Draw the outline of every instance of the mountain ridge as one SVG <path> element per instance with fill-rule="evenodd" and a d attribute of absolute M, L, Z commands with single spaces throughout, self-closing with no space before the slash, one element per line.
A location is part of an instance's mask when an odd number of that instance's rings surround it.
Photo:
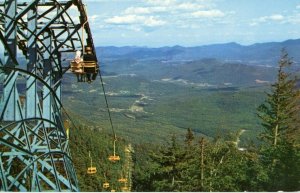
<path fill-rule="evenodd" d="M 127 46 L 119 47 L 115 46 L 97 47 L 96 50 L 100 57 L 104 59 L 121 58 L 128 58 L 140 60 L 143 59 L 152 59 L 152 58 L 169 61 L 177 60 L 197 60 L 205 58 L 214 58 L 226 61 L 232 61 L 239 62 L 251 65 L 267 65 L 276 66 L 280 56 L 280 52 L 284 47 L 296 63 L 300 63 L 300 53 L 297 51 L 300 50 L 300 39 L 290 39 L 280 42 L 273 42 L 257 43 L 249 45 L 242 45 L 235 42 L 197 46 L 191 47 L 186 47 L 178 45 L 172 46 L 167 46 L 156 48 L 132 46 Z"/>

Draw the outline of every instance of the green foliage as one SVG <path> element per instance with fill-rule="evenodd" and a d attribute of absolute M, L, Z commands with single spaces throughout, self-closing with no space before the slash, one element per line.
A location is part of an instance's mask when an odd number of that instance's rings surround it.
<path fill-rule="evenodd" d="M 300 163 L 299 150 L 296 143 L 299 141 L 300 119 L 299 108 L 300 110 L 300 100 L 299 102 L 300 93 L 296 86 L 296 79 L 291 77 L 291 74 L 287 72 L 287 68 L 291 66 L 292 63 L 286 51 L 283 50 L 278 69 L 277 80 L 272 86 L 271 94 L 269 92 L 267 99 L 258 109 L 258 115 L 262 121 L 262 124 L 264 131 L 261 136 L 265 143 L 263 145 L 261 151 L 261 158 L 260 160 L 269 178 L 265 184 L 265 189 L 269 191 L 279 191 L 277 190 L 292 191 L 299 190 L 300 186 L 299 163 Z"/>
<path fill-rule="evenodd" d="M 157 165 L 153 163 L 149 155 L 154 151 L 158 149 L 158 146 L 154 144 L 150 144 L 146 143 L 148 144 L 140 144 L 135 146 L 135 152 L 133 155 L 134 168 L 133 173 L 133 183 L 134 191 L 141 192 L 149 192 L 153 191 L 152 182 L 152 175 L 154 170 L 157 166 Z"/>
<path fill-rule="evenodd" d="M 192 128 L 188 128 L 187 133 L 185 138 L 185 142 L 187 146 L 187 148 L 191 148 L 192 144 L 192 143 L 194 139 L 195 138 L 193 133 L 191 129 Z"/>
<path fill-rule="evenodd" d="M 173 135 L 170 140 L 166 145 L 161 144 L 160 148 L 153 149 L 149 159 L 147 161 L 147 171 L 139 172 L 139 179 L 143 173 L 148 177 L 143 177 L 143 185 L 139 184 L 139 188 L 135 191 L 183 191 L 187 192 L 194 191 L 254 191 L 263 190 L 261 184 L 267 179 L 258 161 L 258 154 L 252 150 L 246 152 L 238 150 L 236 146 L 232 145 L 231 141 L 227 141 L 222 138 L 217 138 L 213 140 L 202 139 L 200 143 L 196 143 L 196 139 L 191 138 L 192 135 L 191 130 L 188 130 L 185 140 L 179 140 Z"/>
<path fill-rule="evenodd" d="M 154 190 L 157 191 L 181 191 L 181 187 L 180 184 L 184 182 L 182 177 L 182 173 L 180 173 L 184 170 L 185 166 L 185 152 L 183 152 L 180 146 L 180 145 L 176 139 L 175 135 L 173 135 L 171 139 L 171 141 L 167 146 L 166 148 L 161 148 L 158 152 L 151 155 L 151 158 L 157 166 L 154 171 L 154 175 L 152 176 L 153 180 L 152 181 Z"/>
<path fill-rule="evenodd" d="M 265 132 L 263 132 L 262 137 L 267 143 L 272 143 L 275 147 L 280 140 L 291 140 L 296 135 L 294 135 L 300 125 L 299 106 L 299 100 L 300 92 L 294 88 L 296 88 L 296 79 L 292 79 L 290 74 L 286 72 L 286 68 L 290 67 L 292 63 L 285 51 L 283 51 L 281 61 L 280 59 L 277 78 L 277 82 L 272 85 L 272 91 L 268 95 L 266 102 L 259 106 L 258 111 L 258 116 L 261 118 L 263 127 L 265 128 Z"/>
<path fill-rule="evenodd" d="M 108 160 L 108 157 L 113 154 L 113 137 L 107 133 L 96 127 L 89 128 L 81 126 L 77 128 L 71 128 L 70 135 L 70 142 L 71 156 L 72 156 L 79 183 L 80 190 L 86 192 L 94 192 L 109 191 L 113 188 L 117 191 L 121 191 L 122 184 L 117 181 L 122 176 L 122 169 L 125 165 L 124 154 L 124 141 L 118 137 L 116 148 L 116 155 L 120 155 L 121 161 L 113 163 Z M 91 166 L 91 161 L 89 155 L 89 151 L 93 162 L 93 167 L 97 167 L 97 174 L 87 174 L 87 168 Z M 103 188 L 103 182 L 110 182 L 110 189 Z"/>

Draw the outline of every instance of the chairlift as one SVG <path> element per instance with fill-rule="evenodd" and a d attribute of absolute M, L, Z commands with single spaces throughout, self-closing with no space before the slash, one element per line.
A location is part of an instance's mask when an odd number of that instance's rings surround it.
<path fill-rule="evenodd" d="M 93 80 L 95 80 L 98 73 L 99 69 L 97 62 L 97 59 L 95 53 L 93 53 L 91 45 L 87 45 L 83 50 L 83 57 L 81 57 L 81 52 L 77 49 L 75 59 L 70 62 L 70 68 L 72 73 L 76 74 L 78 82 L 90 82 Z M 82 39 L 81 37 L 82 43 L 80 44 L 84 45 L 84 32 L 83 32 L 85 24 L 88 22 L 86 21 L 82 26 Z"/>
<path fill-rule="evenodd" d="M 126 186 L 122 187 L 121 186 L 121 190 L 124 192 L 130 191 L 128 190 L 130 189 Z"/>
<path fill-rule="evenodd" d="M 116 155 L 111 155 L 113 156 L 109 156 L 109 160 L 113 162 L 121 160 L 120 159 L 120 157 Z"/>
<path fill-rule="evenodd" d="M 125 178 L 119 178 L 118 181 L 122 183 L 126 183 L 127 181 L 127 179 Z"/>
<path fill-rule="evenodd" d="M 95 174 L 97 171 L 96 167 L 88 167 L 87 172 L 87 174 Z"/>
<path fill-rule="evenodd" d="M 96 167 L 93 167 L 92 164 L 92 158 L 90 154 L 90 153 L 89 151 L 89 156 L 91 161 L 91 165 L 92 166 L 88 167 L 87 172 L 87 174 L 92 175 L 90 174 L 95 174 L 97 171 Z"/>
<path fill-rule="evenodd" d="M 104 182 L 103 184 L 103 188 L 106 188 L 104 189 L 109 188 L 109 186 L 110 186 L 108 182 Z"/>
<path fill-rule="evenodd" d="M 87 46 L 85 48 L 86 52 L 83 56 L 83 59 L 76 57 L 70 64 L 71 68 L 71 72 L 72 72 L 77 75 L 78 81 L 79 82 L 90 82 L 93 80 L 95 80 L 98 73 L 98 68 L 96 56 L 92 53 L 92 51 L 91 47 Z"/>
<path fill-rule="evenodd" d="M 114 146 L 113 144 L 114 151 L 113 155 L 109 156 L 109 158 L 108 159 L 113 162 L 119 161 L 120 160 L 120 156 L 116 155 L 115 151 L 116 143 L 116 137 L 114 140 Z"/>

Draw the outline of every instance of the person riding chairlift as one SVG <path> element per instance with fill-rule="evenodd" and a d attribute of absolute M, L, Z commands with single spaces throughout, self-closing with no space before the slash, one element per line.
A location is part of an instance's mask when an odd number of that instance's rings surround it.
<path fill-rule="evenodd" d="M 92 53 L 92 51 L 91 47 L 87 46 L 85 48 L 85 54 L 83 56 L 83 61 L 92 62 L 96 62 L 97 60 L 96 56 Z M 88 82 L 91 82 L 91 73 L 87 73 L 87 76 Z M 97 73 L 93 73 L 92 80 L 95 80 L 97 75 Z"/>
<path fill-rule="evenodd" d="M 83 71 L 80 64 L 83 60 L 81 56 L 81 51 L 79 50 L 77 50 L 75 54 L 75 57 L 73 61 L 76 63 L 77 67 L 77 69 L 73 71 L 76 73 L 77 79 L 78 82 L 82 82 L 83 80 L 83 74 L 82 76 Z"/>
<path fill-rule="evenodd" d="M 81 52 L 80 50 L 79 50 L 77 50 L 75 56 L 74 60 L 78 65 L 81 61 L 82 63 Z"/>

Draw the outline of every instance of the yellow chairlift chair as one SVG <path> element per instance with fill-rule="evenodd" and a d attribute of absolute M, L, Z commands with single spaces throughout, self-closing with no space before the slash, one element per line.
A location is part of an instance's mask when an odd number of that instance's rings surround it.
<path fill-rule="evenodd" d="M 116 155 L 115 148 L 116 150 L 116 138 L 114 139 L 114 143 L 113 147 L 114 151 L 113 155 L 109 156 L 109 158 L 108 159 L 113 162 L 115 162 L 120 160 L 120 156 Z"/>
<path fill-rule="evenodd" d="M 90 174 L 95 174 L 97 171 L 96 167 L 93 167 L 92 164 L 92 156 L 91 158 L 90 153 L 89 151 L 89 156 L 91 161 L 91 165 L 92 166 L 88 167 L 87 172 L 87 174 L 92 175 Z"/>

